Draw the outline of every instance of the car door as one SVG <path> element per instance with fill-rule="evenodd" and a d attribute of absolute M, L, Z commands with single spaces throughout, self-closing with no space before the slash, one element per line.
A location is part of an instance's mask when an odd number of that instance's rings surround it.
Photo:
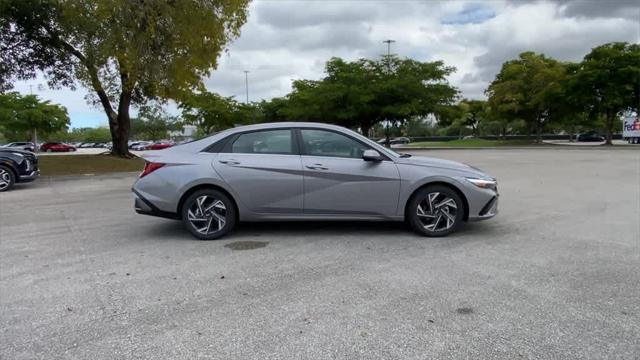
<path fill-rule="evenodd" d="M 399 172 L 394 162 L 390 160 L 376 161 L 366 161 L 362 159 L 363 152 L 371 147 L 356 139 L 336 131 L 321 129 L 303 128 L 299 130 L 304 174 L 304 213 L 309 214 L 330 214 L 392 216 L 396 214 L 400 185 Z"/>
<path fill-rule="evenodd" d="M 301 159 L 290 128 L 254 131 L 241 133 L 236 135 L 226 143 L 225 147 L 214 161 L 214 167 L 223 179 L 234 191 L 236 195 L 245 206 L 255 213 L 270 214 L 288 214 L 303 213 L 303 179 Z"/>

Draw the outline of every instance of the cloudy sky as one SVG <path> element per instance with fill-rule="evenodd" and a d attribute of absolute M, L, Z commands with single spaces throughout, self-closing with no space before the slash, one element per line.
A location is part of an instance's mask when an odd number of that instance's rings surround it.
<path fill-rule="evenodd" d="M 230 45 L 228 53 L 221 55 L 219 68 L 205 82 L 208 90 L 245 100 L 244 70 L 249 70 L 249 95 L 252 102 L 289 93 L 292 79 L 316 79 L 322 77 L 324 62 L 332 56 L 354 59 L 362 57 L 377 57 L 386 52 L 385 39 L 394 39 L 391 51 L 400 56 L 426 61 L 441 60 L 458 69 L 449 79 L 467 98 L 484 98 L 483 92 L 503 63 L 525 50 L 540 52 L 561 60 L 579 61 L 593 46 L 614 41 L 640 42 L 640 1 L 575 0 L 533 1 L 518 0 L 473 1 L 311 0 L 256 0 L 250 5 L 248 22 L 243 26 L 240 38 Z M 37 94 L 67 107 L 73 127 L 94 126 L 107 124 L 102 110 L 86 105 L 84 90 L 50 90 L 37 86 L 41 80 L 16 84 L 16 90 L 28 94 L 30 83 Z"/>

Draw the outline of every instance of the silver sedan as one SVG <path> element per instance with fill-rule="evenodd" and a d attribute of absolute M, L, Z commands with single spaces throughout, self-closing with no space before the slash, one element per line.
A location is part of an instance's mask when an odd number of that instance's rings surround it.
<path fill-rule="evenodd" d="M 479 169 L 457 162 L 397 153 L 348 129 L 327 124 L 295 122 L 252 125 L 230 129 L 199 140 L 144 155 L 145 167 L 133 187 L 135 208 L 138 213 L 182 220 L 190 232 L 199 239 L 216 239 L 228 233 L 240 221 L 319 220 L 361 220 L 406 221 L 418 233 L 428 236 L 445 236 L 456 230 L 461 222 L 491 218 L 497 213 L 498 195 L 496 180 Z"/>

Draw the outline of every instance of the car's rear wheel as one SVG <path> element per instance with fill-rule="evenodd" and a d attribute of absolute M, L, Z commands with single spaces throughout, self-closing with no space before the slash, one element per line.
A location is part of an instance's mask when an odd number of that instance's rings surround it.
<path fill-rule="evenodd" d="M 7 167 L 3 165 L 0 165 L 0 192 L 7 191 L 11 189 L 14 186 L 15 182 L 15 176 L 12 170 Z"/>
<path fill-rule="evenodd" d="M 455 191 L 448 187 L 440 185 L 432 185 L 421 189 L 412 197 L 407 208 L 407 219 L 413 229 L 420 234 L 431 237 L 442 237 L 456 231 L 463 219 L 465 210 L 464 203 L 460 197 Z"/>
<path fill-rule="evenodd" d="M 235 227 L 236 219 L 236 211 L 235 206 L 231 200 L 223 193 L 214 189 L 203 189 L 195 192 L 188 197 L 185 201 L 182 208 L 182 220 L 189 231 L 197 238 L 203 240 L 212 240 L 220 238 L 229 232 Z"/>

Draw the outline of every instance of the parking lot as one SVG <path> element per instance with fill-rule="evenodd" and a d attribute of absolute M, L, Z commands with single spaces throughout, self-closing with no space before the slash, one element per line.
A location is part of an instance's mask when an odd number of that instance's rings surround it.
<path fill-rule="evenodd" d="M 499 178 L 500 214 L 490 221 L 468 224 L 451 237 L 434 239 L 417 236 L 400 223 L 289 223 L 243 224 L 223 241 L 196 241 L 179 222 L 134 214 L 130 189 L 136 174 L 119 174 L 95 177 L 45 178 L 0 195 L 0 359 L 105 359 L 128 358 L 306 359 L 551 358 L 639 358 L 640 349 L 640 151 L 589 149 L 526 149 L 520 150 L 446 150 L 413 152 L 472 164 Z"/>

